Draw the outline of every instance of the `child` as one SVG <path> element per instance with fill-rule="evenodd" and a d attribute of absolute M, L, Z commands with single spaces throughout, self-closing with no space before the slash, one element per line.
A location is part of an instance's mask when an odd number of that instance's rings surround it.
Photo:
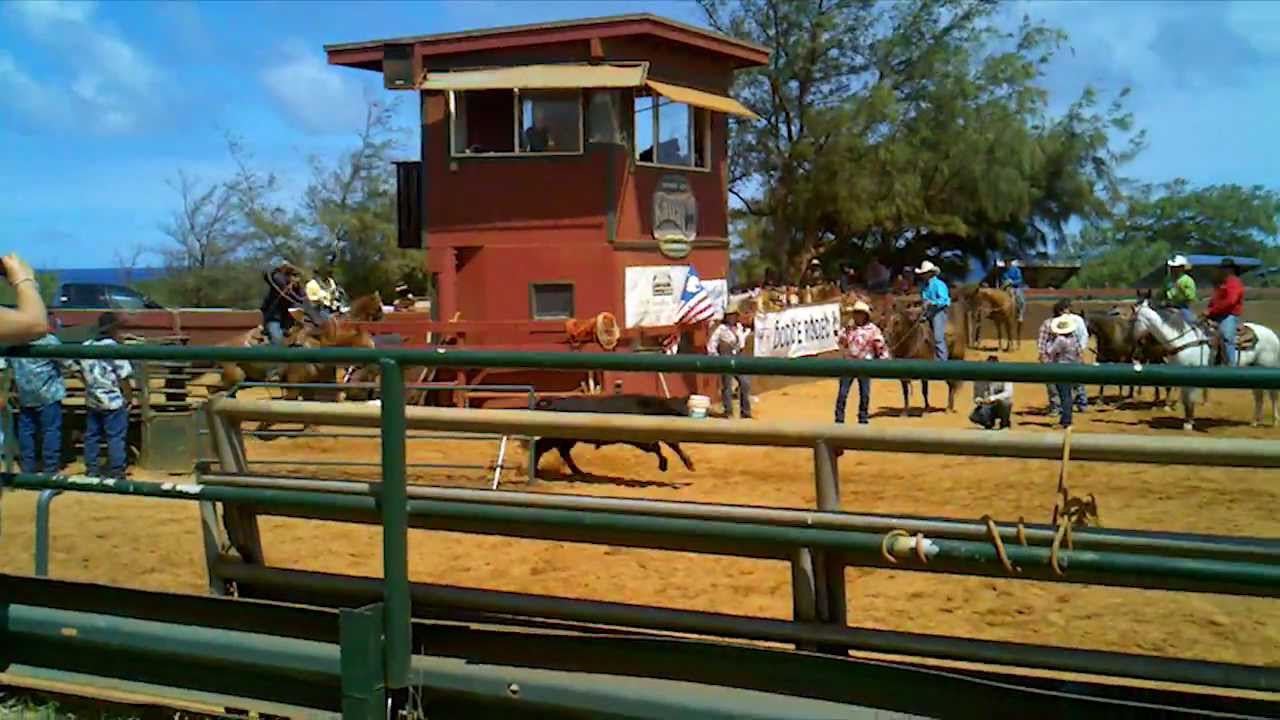
<path fill-rule="evenodd" d="M 852 306 L 852 323 L 843 330 L 838 339 L 838 344 L 846 359 L 855 360 L 889 359 L 890 354 L 881 330 L 870 319 L 870 308 L 866 302 L 859 300 Z M 860 375 L 857 379 L 859 391 L 858 423 L 865 424 L 869 423 L 870 377 Z M 844 423 L 847 398 L 854 381 L 854 377 L 841 377 L 839 381 L 838 392 L 835 404 L 835 423 Z"/>
<path fill-rule="evenodd" d="M 1077 364 L 1081 362 L 1082 352 L 1077 331 L 1077 322 L 1072 316 L 1060 315 L 1051 321 L 1050 329 L 1056 337 L 1050 342 L 1046 350 L 1044 360 L 1049 363 L 1068 364 Z M 1072 404 L 1073 383 L 1059 383 L 1055 385 L 1059 402 L 1061 427 L 1066 428 L 1072 425 Z"/>
<path fill-rule="evenodd" d="M 56 474 L 61 468 L 62 442 L 62 401 L 65 396 L 62 369 L 75 367 L 71 361 L 42 358 L 19 357 L 11 360 L 19 408 L 17 420 L 20 466 L 23 472 Z M 53 334 L 46 334 L 31 345 L 59 345 L 58 339 Z M 41 452 L 37 456 L 37 437 Z"/>
<path fill-rule="evenodd" d="M 87 411 L 84 450 L 86 473 L 91 476 L 101 476 L 98 459 L 101 441 L 105 439 L 108 463 L 107 477 L 123 478 L 125 474 L 126 456 L 126 438 L 130 405 L 132 366 L 127 360 L 82 360 L 79 365 L 85 382 Z M 87 345 L 113 346 L 119 344 L 119 323 L 114 313 L 108 312 L 100 316 L 97 325 L 97 338 L 83 343 Z"/>

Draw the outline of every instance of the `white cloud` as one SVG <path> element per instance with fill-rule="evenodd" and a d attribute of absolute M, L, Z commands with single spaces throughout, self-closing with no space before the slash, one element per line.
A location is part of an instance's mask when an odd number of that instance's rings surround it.
<path fill-rule="evenodd" d="M 51 50 L 55 66 L 46 78 L 39 78 L 20 67 L 13 55 L 0 56 L 0 94 L 12 98 L 22 120 L 32 127 L 80 127 L 104 134 L 123 134 L 138 131 L 154 119 L 164 117 L 171 95 L 158 68 L 108 24 L 95 17 L 97 3 L 41 1 L 25 1 L 7 4 L 6 10 L 33 42 Z"/>
<path fill-rule="evenodd" d="M 268 93 L 286 115 L 303 129 L 314 132 L 338 132 L 359 129 L 363 123 L 366 103 L 362 84 L 351 75 L 355 70 L 328 65 L 320 49 L 311 49 L 296 40 L 285 44 L 280 52 L 281 62 L 273 64 L 261 73 L 260 79 Z"/>

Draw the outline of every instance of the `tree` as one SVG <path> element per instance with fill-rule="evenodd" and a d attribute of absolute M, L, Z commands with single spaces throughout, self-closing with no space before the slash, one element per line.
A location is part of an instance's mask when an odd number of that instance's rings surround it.
<path fill-rule="evenodd" d="M 1102 109 L 1095 93 L 1087 90 L 1062 117 L 1050 117 L 1046 91 L 1039 85 L 1042 69 L 1065 38 L 1061 32 L 1025 19 L 1014 31 L 1001 30 L 995 19 L 996 4 L 985 0 L 878 3 L 843 0 L 700 0 L 712 26 L 775 49 L 769 67 L 742 75 L 738 95 L 763 118 L 760 123 L 735 122 L 732 129 L 732 192 L 767 240 L 760 245 L 770 264 L 793 279 L 814 256 L 838 262 L 874 255 L 904 265 L 929 256 L 946 267 L 966 266 L 969 257 L 1046 249 L 1061 237 L 1069 219 L 1103 216 L 1118 185 L 1114 170 L 1142 146 L 1140 133 L 1119 151 L 1112 148 L 1111 134 L 1132 132 L 1121 98 Z"/>
<path fill-rule="evenodd" d="M 1131 190 L 1127 201 L 1111 221 L 1085 227 L 1068 248 L 1068 254 L 1085 262 L 1075 282 L 1079 286 L 1090 287 L 1126 286 L 1173 253 L 1198 253 L 1260 258 L 1269 263 L 1280 261 L 1280 193 L 1260 186 L 1245 187 L 1231 184 L 1194 187 L 1183 178 L 1168 183 L 1139 185 Z"/>
<path fill-rule="evenodd" d="M 243 261 L 244 235 L 240 231 L 240 218 L 236 211 L 236 197 L 233 188 L 226 182 L 205 183 L 180 170 L 175 180 L 169 183 L 179 196 L 180 207 L 162 228 L 171 243 L 153 250 L 165 260 L 167 280 L 166 299 L 176 304 L 201 307 L 216 306 L 236 306 L 244 303 L 254 279 Z"/>

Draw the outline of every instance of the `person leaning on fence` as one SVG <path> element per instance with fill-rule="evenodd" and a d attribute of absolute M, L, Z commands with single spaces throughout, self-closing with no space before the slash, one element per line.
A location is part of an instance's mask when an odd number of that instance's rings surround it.
<path fill-rule="evenodd" d="M 1192 306 L 1198 300 L 1196 283 L 1190 274 L 1191 265 L 1186 257 L 1180 254 L 1174 256 L 1167 262 L 1168 272 L 1163 289 L 1165 302 L 1168 306 L 1176 308 L 1180 311 L 1187 323 L 1194 324 L 1196 319 Z"/>
<path fill-rule="evenodd" d="M 939 278 L 940 270 L 930 261 L 926 260 L 914 272 L 926 280 L 921 295 L 924 305 L 924 318 L 928 323 L 932 331 L 936 360 L 947 360 L 949 356 L 946 339 L 947 313 L 951 301 L 946 283 Z"/>
<path fill-rule="evenodd" d="M 1076 323 L 1070 316 L 1062 315 L 1050 321 L 1050 328 L 1053 338 L 1049 343 L 1042 358 L 1042 362 L 1058 364 L 1081 364 L 1082 352 L 1078 338 Z M 1066 428 L 1072 425 L 1072 399 L 1073 387 L 1071 383 L 1059 383 L 1054 386 L 1057 393 L 1061 427 Z"/>
<path fill-rule="evenodd" d="M 1233 366 L 1237 364 L 1236 335 L 1240 318 L 1242 314 L 1245 291 L 1243 284 L 1238 276 L 1239 267 L 1232 258 L 1225 258 L 1221 261 L 1218 271 L 1218 280 L 1205 315 L 1210 320 L 1216 323 L 1222 343 L 1225 363 Z"/>
<path fill-rule="evenodd" d="M 859 361 L 890 358 L 890 353 L 881 330 L 870 319 L 870 308 L 866 302 L 859 300 L 853 304 L 850 320 L 838 338 L 838 343 L 843 355 L 846 359 Z M 844 423 L 847 398 L 855 378 L 843 375 L 839 380 L 838 392 L 835 403 L 834 414 L 836 423 Z M 870 378 L 864 375 L 856 377 L 859 390 L 858 422 L 863 425 L 869 423 Z"/>
<path fill-rule="evenodd" d="M 27 473 L 57 473 L 61 469 L 62 449 L 62 402 L 66 394 L 62 373 L 63 369 L 74 369 L 75 365 L 72 361 L 47 358 L 16 357 L 10 360 L 19 408 L 16 431 L 18 436 L 20 468 Z M 43 337 L 34 341 L 31 345 L 59 345 L 59 340 L 54 335 L 48 333 Z"/>
<path fill-rule="evenodd" d="M 116 359 L 88 359 L 79 361 L 86 392 L 86 427 L 84 437 L 84 454 L 86 473 L 91 476 L 104 476 L 98 463 L 102 443 L 106 444 L 108 464 L 105 477 L 124 478 L 126 463 L 126 440 L 132 388 L 132 366 L 128 361 Z M 108 312 L 99 317 L 96 338 L 85 342 L 85 346 L 114 346 L 119 344 L 120 334 L 119 321 L 114 313 Z"/>
<path fill-rule="evenodd" d="M 730 306 L 725 312 L 723 320 L 712 332 L 707 343 L 707 354 L 711 356 L 736 356 L 745 349 L 747 339 L 751 331 L 740 323 L 737 306 Z M 740 418 L 751 419 L 751 394 L 749 376 L 731 374 L 722 375 L 722 399 L 725 417 L 733 418 L 733 383 L 736 379 L 739 398 Z"/>
<path fill-rule="evenodd" d="M 970 421 L 987 429 L 1008 429 L 1011 425 L 1011 417 L 1013 397 L 1013 383 L 1008 381 L 975 381 L 974 386 L 974 407 L 969 417 Z M 987 362 L 998 362 L 997 355 L 988 355 Z"/>

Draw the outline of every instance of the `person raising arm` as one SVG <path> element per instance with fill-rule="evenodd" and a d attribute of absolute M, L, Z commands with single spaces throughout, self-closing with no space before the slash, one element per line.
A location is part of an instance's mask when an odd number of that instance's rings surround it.
<path fill-rule="evenodd" d="M 0 344 L 24 344 L 42 337 L 48 333 L 48 321 L 46 309 L 40 294 L 34 271 L 29 265 L 16 254 L 12 253 L 0 259 L 6 279 L 14 288 L 16 296 L 16 309 L 0 308 Z"/>

